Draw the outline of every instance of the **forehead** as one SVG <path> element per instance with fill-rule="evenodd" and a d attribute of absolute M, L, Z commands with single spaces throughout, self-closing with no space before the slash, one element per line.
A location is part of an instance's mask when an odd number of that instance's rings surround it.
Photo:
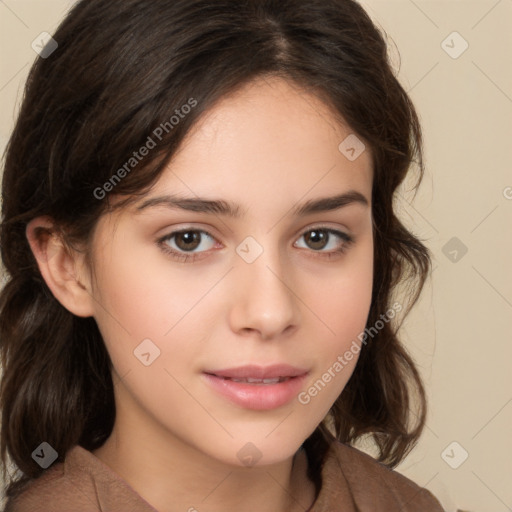
<path fill-rule="evenodd" d="M 273 150 L 278 153 L 291 149 L 299 156 L 307 151 L 314 153 L 326 150 L 328 146 L 337 150 L 340 143 L 353 132 L 340 113 L 333 110 L 316 94 L 301 87 L 293 81 L 278 77 L 258 77 L 232 93 L 222 98 L 212 107 L 207 110 L 187 135 L 179 150 L 184 151 L 190 144 L 196 151 L 200 145 L 215 145 L 219 150 L 222 145 L 229 144 L 232 151 L 244 144 L 243 148 L 251 150 L 250 155 L 254 157 L 258 149 L 250 141 L 265 143 L 264 150 L 268 156 Z"/>
<path fill-rule="evenodd" d="M 352 141 L 356 136 L 340 115 L 334 112 L 317 96 L 301 88 L 293 82 L 275 77 L 265 77 L 252 81 L 233 93 L 224 97 L 204 113 L 191 129 L 151 189 L 135 203 L 115 214 L 140 214 L 140 205 L 172 195 L 188 201 L 197 198 L 232 204 L 243 217 L 247 212 L 265 222 L 262 212 L 270 219 L 296 210 L 307 203 L 318 199 L 355 193 L 363 196 L 370 206 L 373 168 L 369 148 L 352 158 L 347 158 L 346 141 Z"/>
<path fill-rule="evenodd" d="M 344 152 L 343 141 L 357 139 L 351 128 L 317 96 L 301 88 L 293 82 L 275 77 L 260 77 L 222 99 L 206 112 L 192 128 L 173 157 L 169 167 L 171 172 L 164 172 L 159 181 L 161 185 L 172 184 L 184 187 L 177 177 L 205 183 L 201 187 L 228 187 L 264 184 L 280 187 L 295 187 L 297 192 L 305 193 L 304 186 L 326 175 L 322 180 L 327 188 L 335 182 L 346 181 L 346 186 L 352 188 L 357 185 L 365 187 L 371 182 L 372 166 L 370 150 L 363 151 L 354 162 Z"/>

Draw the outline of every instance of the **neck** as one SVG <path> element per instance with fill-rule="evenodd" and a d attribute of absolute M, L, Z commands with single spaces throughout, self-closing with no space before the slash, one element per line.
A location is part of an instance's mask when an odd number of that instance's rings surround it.
<path fill-rule="evenodd" d="M 307 476 L 307 458 L 304 450 L 299 450 L 294 456 L 275 464 L 264 466 L 241 467 L 227 464 L 211 457 L 182 440 L 172 436 L 159 425 L 148 426 L 147 421 L 140 420 L 140 415 L 117 409 L 116 420 L 112 433 L 105 443 L 92 453 L 131 486 L 143 499 L 160 512 L 224 512 L 231 509 L 240 512 L 305 512 L 310 508 L 315 498 L 314 484 Z"/>
<path fill-rule="evenodd" d="M 259 467 L 232 467 L 209 459 L 202 454 L 194 453 L 193 448 L 167 445 L 165 449 L 142 443 L 140 439 L 130 439 L 117 433 L 115 429 L 103 446 L 93 452 L 102 462 L 108 466 L 129 484 L 139 495 L 160 512 L 194 511 L 209 512 L 219 512 L 227 510 L 236 510 L 240 512 L 295 512 L 308 510 L 314 501 L 314 486 L 307 476 L 307 458 L 304 450 L 299 450 L 294 457 L 271 466 Z M 133 450 L 133 446 L 137 446 L 137 450 Z"/>

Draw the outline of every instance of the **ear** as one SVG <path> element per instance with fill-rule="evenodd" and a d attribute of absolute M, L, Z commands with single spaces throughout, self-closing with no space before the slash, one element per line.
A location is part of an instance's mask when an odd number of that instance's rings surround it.
<path fill-rule="evenodd" d="M 29 222 L 26 228 L 26 236 L 43 278 L 56 299 L 70 312 L 81 317 L 93 317 L 94 305 L 89 274 L 83 254 L 73 250 L 66 245 L 59 234 L 52 219 L 46 216 L 36 218 Z"/>

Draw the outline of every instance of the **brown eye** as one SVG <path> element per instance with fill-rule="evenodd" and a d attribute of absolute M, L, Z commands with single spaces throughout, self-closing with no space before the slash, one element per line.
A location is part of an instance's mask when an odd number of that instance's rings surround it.
<path fill-rule="evenodd" d="M 176 231 L 160 239 L 159 243 L 170 252 L 179 254 L 190 253 L 197 254 L 204 253 L 215 246 L 215 238 L 206 231 L 189 229 L 188 230 Z"/>
<path fill-rule="evenodd" d="M 196 249 L 199 245 L 201 241 L 201 236 L 200 232 L 196 231 L 186 231 L 174 235 L 175 239 L 175 243 L 178 248 L 185 251 L 190 251 Z"/>
<path fill-rule="evenodd" d="M 316 229 L 310 231 L 304 235 L 304 238 L 309 247 L 315 250 L 319 250 L 325 248 L 325 247 L 329 240 L 329 234 L 327 230 L 323 229 Z"/>
<path fill-rule="evenodd" d="M 322 255 L 327 256 L 344 252 L 354 241 L 351 236 L 343 232 L 325 227 L 318 227 L 305 232 L 299 239 L 302 242 L 295 242 L 297 247 L 309 249 Z"/>

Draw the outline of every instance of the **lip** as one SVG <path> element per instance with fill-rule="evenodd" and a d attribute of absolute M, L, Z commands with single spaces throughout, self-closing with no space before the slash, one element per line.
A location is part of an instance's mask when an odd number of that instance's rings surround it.
<path fill-rule="evenodd" d="M 264 367 L 253 365 L 227 369 L 207 371 L 203 372 L 203 376 L 207 384 L 215 391 L 233 403 L 246 409 L 259 410 L 270 410 L 278 408 L 293 400 L 299 393 L 309 372 L 303 369 L 284 364 L 278 364 Z M 254 379 L 258 380 L 284 378 L 284 381 L 273 383 L 257 383 L 237 382 L 229 379 Z"/>
<path fill-rule="evenodd" d="M 219 377 L 232 378 L 247 378 L 264 379 L 282 377 L 296 377 L 308 373 L 308 370 L 296 367 L 286 364 L 275 364 L 268 366 L 248 365 L 240 367 L 226 369 L 206 371 L 204 373 L 215 375 Z"/>

